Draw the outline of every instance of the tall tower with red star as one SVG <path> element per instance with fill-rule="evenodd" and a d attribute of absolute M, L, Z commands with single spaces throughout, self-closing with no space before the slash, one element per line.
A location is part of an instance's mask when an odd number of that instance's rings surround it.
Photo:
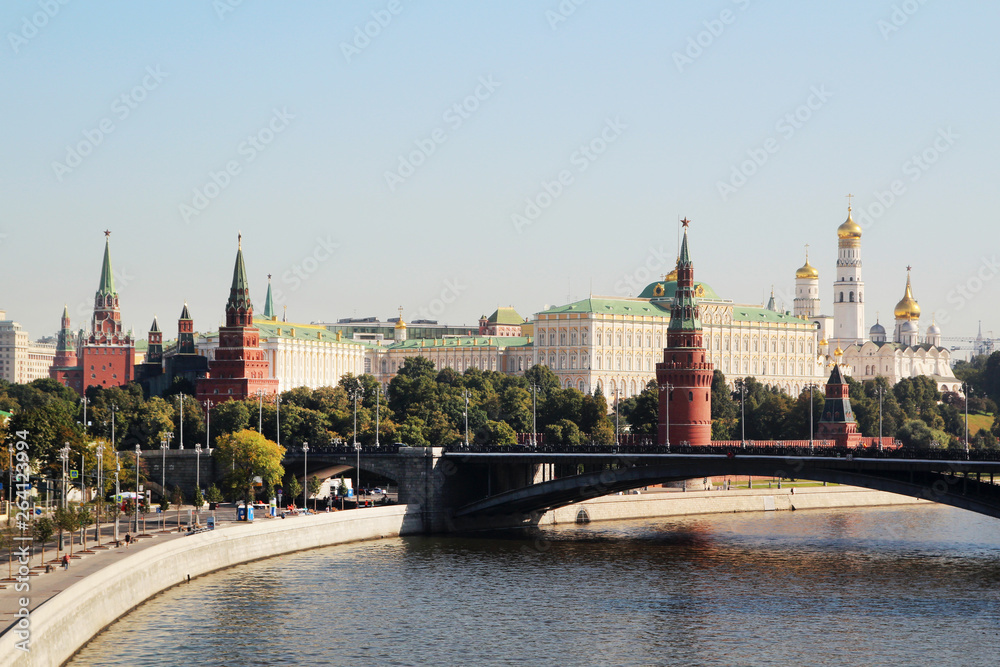
<path fill-rule="evenodd" d="M 656 377 L 660 389 L 658 444 L 672 444 L 709 445 L 711 441 L 711 387 L 714 367 L 707 359 L 707 354 L 703 344 L 703 333 L 698 304 L 694 292 L 693 263 L 690 258 L 688 239 L 688 219 L 683 219 L 684 232 L 680 255 L 677 265 L 677 289 L 673 300 L 667 334 L 667 345 L 663 352 L 663 361 L 656 364 Z"/>

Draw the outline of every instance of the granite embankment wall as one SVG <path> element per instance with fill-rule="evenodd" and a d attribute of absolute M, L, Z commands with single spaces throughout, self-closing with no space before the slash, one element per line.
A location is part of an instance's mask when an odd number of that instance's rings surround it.
<path fill-rule="evenodd" d="M 138 551 L 82 579 L 32 611 L 30 617 L 30 652 L 14 648 L 19 639 L 11 629 L 0 637 L 0 662 L 4 665 L 49 667 L 62 664 L 103 629 L 155 594 L 200 575 L 250 561 L 318 547 L 423 532 L 419 511 L 404 505 L 342 512 L 232 525 L 216 530 L 170 540 Z"/>
<path fill-rule="evenodd" d="M 578 518 L 594 521 L 638 519 L 699 514 L 768 511 L 923 504 L 930 501 L 895 494 L 852 487 L 799 487 L 793 495 L 790 489 L 731 489 L 727 491 L 650 492 L 637 495 L 613 495 L 596 498 L 550 511 L 541 516 L 540 526 L 576 522 Z"/>

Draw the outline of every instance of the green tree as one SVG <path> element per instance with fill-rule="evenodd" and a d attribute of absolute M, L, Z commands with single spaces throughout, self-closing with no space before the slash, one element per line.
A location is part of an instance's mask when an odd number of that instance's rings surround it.
<path fill-rule="evenodd" d="M 285 479 L 284 483 L 285 497 L 292 504 L 297 504 L 298 500 L 302 497 L 303 489 L 301 484 L 293 473 L 289 472 Z"/>
<path fill-rule="evenodd" d="M 239 432 L 248 428 L 250 420 L 249 409 L 243 401 L 226 401 L 211 408 L 211 426 L 213 433 L 228 434 Z"/>
<path fill-rule="evenodd" d="M 655 380 L 650 380 L 642 392 L 635 397 L 634 408 L 628 418 L 632 433 L 647 435 L 657 435 L 659 420 L 659 389 Z"/>
<path fill-rule="evenodd" d="M 733 400 L 733 396 L 728 387 L 726 377 L 721 371 L 714 370 L 711 391 L 712 438 L 718 440 L 730 440 L 738 437 L 739 404 Z"/>
<path fill-rule="evenodd" d="M 497 445 L 512 445 L 517 443 L 517 437 L 515 431 L 506 422 L 495 421 L 489 420 L 481 431 L 481 438 L 476 438 L 488 444 Z"/>
<path fill-rule="evenodd" d="M 87 529 L 94 520 L 94 514 L 91 509 L 87 504 L 81 503 L 76 506 L 77 527 L 81 529 L 81 542 L 84 550 L 86 553 L 87 547 L 86 537 Z"/>
<path fill-rule="evenodd" d="M 41 558 L 40 563 L 45 563 L 45 544 L 53 535 L 55 531 L 55 526 L 53 521 L 47 517 L 42 517 L 33 522 L 33 538 L 40 543 L 41 551 Z"/>
<path fill-rule="evenodd" d="M 228 471 L 225 481 L 234 494 L 248 503 L 254 498 L 253 486 L 255 477 L 261 477 L 264 484 L 274 486 L 285 472 L 281 464 L 286 450 L 257 432 L 244 429 L 238 432 L 220 436 L 216 441 L 215 455 L 219 466 Z"/>
<path fill-rule="evenodd" d="M 70 539 L 70 558 L 73 554 L 73 534 L 80 526 L 80 518 L 74 505 L 71 505 L 65 508 L 59 508 L 54 512 L 53 519 L 60 532 L 60 538 L 63 531 L 69 533 Z"/>
<path fill-rule="evenodd" d="M 200 510 L 204 506 L 205 500 L 200 488 L 196 488 L 194 494 L 193 500 L 194 506 L 196 510 Z"/>
<path fill-rule="evenodd" d="M 316 508 L 316 496 L 320 490 L 322 484 L 318 477 L 314 475 L 309 478 L 308 483 L 308 495 L 314 499 L 314 512 Z"/>
<path fill-rule="evenodd" d="M 224 500 L 221 492 L 214 482 L 207 490 L 206 496 L 206 500 L 210 503 L 220 503 Z"/>

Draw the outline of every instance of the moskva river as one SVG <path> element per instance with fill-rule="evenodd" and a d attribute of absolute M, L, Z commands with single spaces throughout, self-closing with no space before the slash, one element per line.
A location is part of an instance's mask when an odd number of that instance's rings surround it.
<path fill-rule="evenodd" d="M 150 600 L 100 635 L 71 661 L 71 665 L 269 665 L 693 665 L 997 665 L 1000 657 L 1000 521 L 940 505 L 915 507 L 732 514 L 565 526 L 511 538 L 405 538 L 331 547 L 253 563 L 194 580 Z"/>

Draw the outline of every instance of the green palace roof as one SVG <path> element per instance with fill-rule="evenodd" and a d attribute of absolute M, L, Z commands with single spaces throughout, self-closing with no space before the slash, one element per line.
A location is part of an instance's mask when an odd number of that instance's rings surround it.
<path fill-rule="evenodd" d="M 647 316 L 669 317 L 670 311 L 668 307 L 644 299 L 612 298 L 591 297 L 566 305 L 553 307 L 546 310 L 540 314 L 577 313 L 600 313 L 618 315 Z"/>
<path fill-rule="evenodd" d="M 677 281 L 660 281 L 648 284 L 637 298 L 644 299 L 672 299 L 676 293 L 677 287 Z M 712 287 L 705 283 L 696 281 L 694 284 L 696 292 L 695 297 L 700 300 L 710 300 L 721 301 L 723 300 L 715 291 Z"/>
<path fill-rule="evenodd" d="M 769 322 L 773 323 L 796 322 L 806 325 L 813 326 L 810 322 L 786 312 L 786 313 L 777 312 L 764 308 L 758 308 L 734 306 L 732 312 L 733 321 L 756 322 Z"/>
<path fill-rule="evenodd" d="M 525 323 L 524 318 L 519 315 L 513 307 L 500 307 L 488 318 L 488 323 L 502 325 L 521 325 Z"/>
<path fill-rule="evenodd" d="M 427 339 L 411 339 L 386 345 L 384 349 L 412 349 L 443 348 L 456 348 L 480 346 L 503 348 L 529 346 L 533 343 L 531 337 L 515 336 L 506 337 L 502 336 L 493 337 L 477 336 L 458 336 L 445 338 Z"/>
<path fill-rule="evenodd" d="M 272 338 L 276 337 L 307 341 L 336 342 L 367 346 L 365 342 L 343 337 L 338 341 L 337 334 L 321 326 L 287 322 L 271 321 L 254 318 L 253 325 L 259 329 L 261 338 Z"/>

